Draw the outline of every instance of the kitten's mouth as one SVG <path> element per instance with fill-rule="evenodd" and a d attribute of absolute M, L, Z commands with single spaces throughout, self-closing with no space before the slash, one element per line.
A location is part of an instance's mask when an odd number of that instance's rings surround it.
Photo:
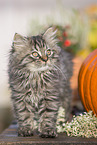
<path fill-rule="evenodd" d="M 34 72 L 39 71 L 37 72 L 45 71 L 50 69 L 50 66 L 46 65 L 45 66 L 37 67 L 34 66 L 34 67 L 30 64 L 26 66 L 28 67 L 28 69 L 32 72 Z"/>
<path fill-rule="evenodd" d="M 49 66 L 43 66 L 39 68 L 34 68 L 34 71 L 44 71 L 49 69 Z"/>

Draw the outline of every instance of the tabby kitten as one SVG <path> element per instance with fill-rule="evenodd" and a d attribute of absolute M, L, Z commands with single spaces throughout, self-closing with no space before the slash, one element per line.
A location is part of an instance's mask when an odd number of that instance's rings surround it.
<path fill-rule="evenodd" d="M 34 119 L 37 115 L 37 119 L 39 123 L 38 129 L 40 137 L 55 137 L 57 136 L 56 127 L 56 121 L 59 107 L 62 105 L 65 107 L 66 113 L 66 119 L 68 119 L 70 112 L 70 104 L 71 96 L 70 81 L 69 81 L 72 74 L 72 64 L 71 60 L 70 55 L 63 50 L 57 46 L 56 31 L 55 32 L 51 26 L 44 34 L 42 34 L 37 36 L 25 37 L 22 36 L 16 33 L 13 40 L 12 49 L 10 53 L 9 62 L 9 82 L 12 94 L 11 96 L 13 104 L 14 110 L 18 124 L 18 135 L 21 136 L 29 136 L 33 135 L 34 123 Z"/>

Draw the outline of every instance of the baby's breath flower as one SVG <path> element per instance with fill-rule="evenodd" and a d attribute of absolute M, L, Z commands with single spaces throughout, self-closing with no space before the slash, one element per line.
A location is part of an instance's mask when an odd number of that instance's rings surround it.
<path fill-rule="evenodd" d="M 65 110 L 62 108 L 60 108 L 59 112 L 56 127 L 57 125 L 57 130 L 59 133 L 62 132 L 66 132 L 68 136 L 79 136 L 89 138 L 89 137 L 93 137 L 97 138 L 97 119 L 96 115 L 93 115 L 92 111 L 87 112 L 83 112 L 85 113 L 78 115 L 80 116 L 73 116 L 73 118 L 71 122 L 70 123 L 66 122 L 68 123 L 65 123 L 64 114 L 65 116 Z M 61 120 L 61 124 L 60 122 Z"/>

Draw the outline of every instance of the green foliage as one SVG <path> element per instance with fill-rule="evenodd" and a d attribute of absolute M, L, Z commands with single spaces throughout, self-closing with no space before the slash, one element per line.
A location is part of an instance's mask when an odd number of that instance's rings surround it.
<path fill-rule="evenodd" d="M 59 41 L 58 45 L 65 50 L 73 54 L 74 55 L 76 55 L 77 51 L 79 51 L 81 48 L 79 41 L 77 41 L 76 36 L 75 37 L 72 33 L 72 32 L 71 28 L 72 29 L 69 25 L 67 26 L 61 26 L 57 25 L 53 27 L 55 27 L 56 30 L 57 28 L 57 37 Z"/>

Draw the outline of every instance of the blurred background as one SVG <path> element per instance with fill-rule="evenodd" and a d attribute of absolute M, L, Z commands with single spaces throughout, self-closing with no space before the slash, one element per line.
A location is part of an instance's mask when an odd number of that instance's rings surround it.
<path fill-rule="evenodd" d="M 10 52 L 12 42 L 15 32 L 19 33 L 22 35 L 26 36 L 35 35 L 39 33 L 44 31 L 48 27 L 53 25 L 54 27 L 58 29 L 57 36 L 60 41 L 59 45 L 64 49 L 72 54 L 74 59 L 73 60 L 75 65 L 74 66 L 74 71 L 73 76 L 71 80 L 71 86 L 73 90 L 72 107 L 72 114 L 77 114 L 77 111 L 82 111 L 83 109 L 78 93 L 78 82 L 77 84 L 78 73 L 81 65 L 86 56 L 97 47 L 97 0 L 84 0 L 86 1 L 78 0 L 67 0 L 69 1 L 63 0 L 0 0 L 0 133 L 6 128 L 8 127 L 11 122 L 13 118 L 12 111 L 10 96 L 10 91 L 8 83 L 8 76 L 7 72 L 8 66 L 8 62 L 9 50 Z"/>

